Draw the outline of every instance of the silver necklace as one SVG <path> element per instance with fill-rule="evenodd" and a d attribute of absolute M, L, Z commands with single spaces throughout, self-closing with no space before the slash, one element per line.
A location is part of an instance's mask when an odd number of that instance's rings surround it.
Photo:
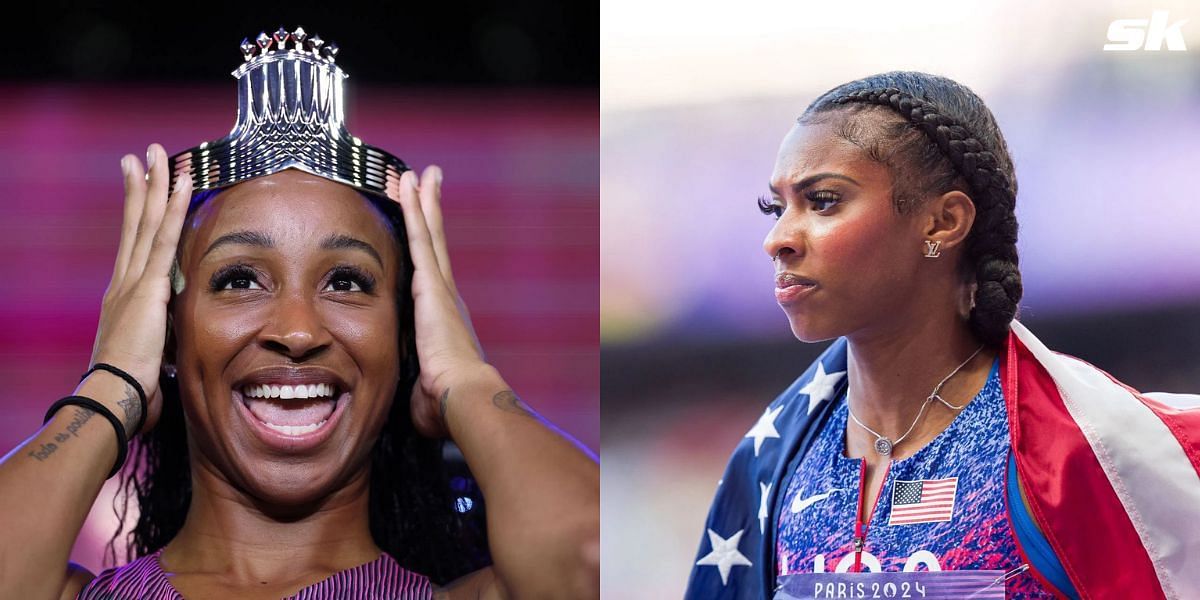
<path fill-rule="evenodd" d="M 944 384 L 980 353 L 984 346 L 982 344 L 976 351 L 942 380 L 938 383 L 922 405 L 916 417 L 906 432 L 894 441 L 882 435 L 870 428 L 857 418 L 847 404 L 850 418 L 859 426 L 876 437 L 874 448 L 878 454 L 885 456 L 890 455 L 894 447 L 906 439 L 920 420 L 929 404 L 936 400 L 953 410 L 962 410 L 966 405 L 956 406 L 949 403 L 941 397 L 939 393 Z"/>

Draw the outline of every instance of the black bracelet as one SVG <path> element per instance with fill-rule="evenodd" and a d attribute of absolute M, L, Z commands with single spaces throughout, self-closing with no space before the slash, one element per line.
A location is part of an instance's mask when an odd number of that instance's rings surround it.
<path fill-rule="evenodd" d="M 118 444 L 118 455 L 114 466 L 108 477 L 109 478 L 118 473 L 126 460 L 128 440 L 122 422 L 105 406 L 93 399 L 84 396 L 74 395 L 65 397 L 55 402 L 48 410 L 44 419 L 44 424 L 50 420 L 58 409 L 67 405 L 75 405 L 90 409 L 108 419 L 113 426 L 117 436 Z"/>
<path fill-rule="evenodd" d="M 122 378 L 137 391 L 140 399 L 141 411 L 132 435 L 136 435 L 141 431 L 146 419 L 148 407 L 147 399 L 144 390 L 138 381 L 126 372 L 112 365 L 105 363 L 97 363 L 80 378 L 80 382 L 97 369 L 109 372 Z"/>

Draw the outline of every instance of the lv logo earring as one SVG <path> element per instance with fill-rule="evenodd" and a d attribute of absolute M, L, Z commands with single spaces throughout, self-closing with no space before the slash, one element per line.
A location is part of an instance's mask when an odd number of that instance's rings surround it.
<path fill-rule="evenodd" d="M 940 256 L 940 249 L 941 241 L 937 241 L 925 240 L 926 252 L 924 255 L 927 258 L 936 258 Z"/>

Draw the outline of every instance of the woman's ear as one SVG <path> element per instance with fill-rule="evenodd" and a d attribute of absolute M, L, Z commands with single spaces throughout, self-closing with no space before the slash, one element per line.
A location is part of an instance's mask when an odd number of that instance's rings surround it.
<path fill-rule="evenodd" d="M 961 245 L 970 233 L 976 214 L 974 203 L 968 195 L 956 190 L 944 194 L 930 201 L 925 208 L 924 229 L 923 233 L 928 241 L 936 244 L 942 250 L 950 249 Z"/>

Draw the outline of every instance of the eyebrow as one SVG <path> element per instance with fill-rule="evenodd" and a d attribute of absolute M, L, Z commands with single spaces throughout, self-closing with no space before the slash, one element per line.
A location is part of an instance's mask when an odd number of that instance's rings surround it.
<path fill-rule="evenodd" d="M 824 179 L 830 178 L 843 180 L 861 187 L 861 184 L 852 178 L 838 173 L 828 172 L 823 172 L 807 177 L 789 186 L 794 193 L 799 193 L 805 189 Z M 773 194 L 780 195 L 779 190 L 769 183 L 768 187 Z"/>
<path fill-rule="evenodd" d="M 273 248 L 275 244 L 272 238 L 267 234 L 260 232 L 243 230 L 226 234 L 214 240 L 201 256 L 201 259 L 220 247 L 228 245 L 245 245 L 266 248 Z"/>
<path fill-rule="evenodd" d="M 373 246 L 366 242 L 344 234 L 331 234 L 321 241 L 320 247 L 325 250 L 348 249 L 355 249 L 360 250 L 370 255 L 383 268 L 383 262 L 379 253 Z"/>
<path fill-rule="evenodd" d="M 263 248 L 275 248 L 275 241 L 267 234 L 262 232 L 242 230 L 226 234 L 213 241 L 205 251 L 201 258 L 223 246 L 230 245 L 245 245 Z M 353 249 L 362 251 L 370 255 L 382 268 L 383 262 L 380 253 L 370 244 L 366 242 L 345 234 L 330 234 L 321 241 L 320 248 L 324 250 Z"/>

